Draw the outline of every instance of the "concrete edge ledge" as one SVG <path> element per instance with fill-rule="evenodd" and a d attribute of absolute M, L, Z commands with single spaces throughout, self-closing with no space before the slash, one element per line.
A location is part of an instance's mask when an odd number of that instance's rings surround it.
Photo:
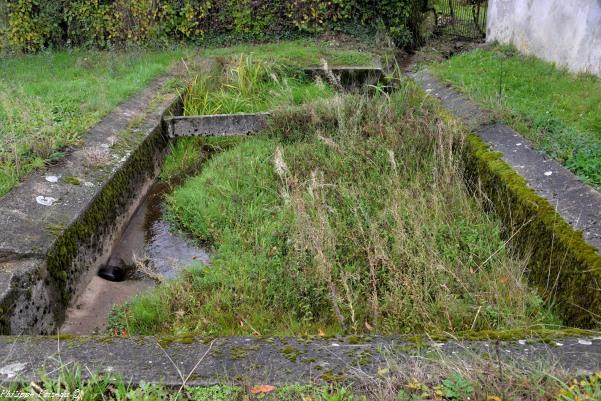
<path fill-rule="evenodd" d="M 34 173 L 0 200 L 0 225 L 12 229 L 0 231 L 0 334 L 46 334 L 54 332 L 64 319 L 66 307 L 109 257 L 112 245 L 144 196 L 157 174 L 165 152 L 167 141 L 162 129 L 162 117 L 181 108 L 180 98 L 169 91 L 169 81 L 173 75 L 168 74 L 158 79 L 114 109 L 85 135 L 81 145 L 58 164 L 41 173 Z"/>
<path fill-rule="evenodd" d="M 522 256 L 528 259 L 528 277 L 530 282 L 537 286 L 545 299 L 555 302 L 571 326 L 583 327 L 598 327 L 601 321 L 601 194 L 580 181 L 577 177 L 558 163 L 534 149 L 531 143 L 508 126 L 495 122 L 491 114 L 426 71 L 413 75 L 425 91 L 440 100 L 443 107 L 460 120 L 475 134 L 468 138 L 465 156 L 467 178 L 474 190 L 484 192 L 492 204 L 492 210 L 503 220 L 507 237 L 513 236 L 512 243 Z"/>
<path fill-rule="evenodd" d="M 247 135 L 258 132 L 265 128 L 267 123 L 267 119 L 271 114 L 267 112 L 260 112 L 258 113 L 244 113 L 215 115 L 193 116 L 181 116 L 165 118 L 165 123 L 169 137 L 192 136 L 230 136 Z"/>
<path fill-rule="evenodd" d="M 343 87 L 347 89 L 369 85 L 375 85 L 382 82 L 385 74 L 381 66 L 330 66 L 328 70 L 337 77 Z M 324 68 L 319 66 L 314 67 L 307 67 L 303 69 L 306 75 L 312 78 L 318 77 L 326 81 L 331 80 Z"/>
<path fill-rule="evenodd" d="M 0 384 L 38 381 L 41 372 L 56 376 L 61 366 L 80 366 L 84 378 L 89 376 L 88 372 L 121 376 L 125 381 L 135 384 L 142 382 L 177 386 L 182 384 L 182 375 L 188 378 L 186 385 L 203 386 L 218 384 L 271 384 L 275 385 L 338 382 L 353 382 L 378 377 L 385 368 L 388 375 L 397 372 L 409 372 L 416 367 L 416 361 L 433 364 L 460 360 L 462 365 L 476 367 L 480 364 L 500 360 L 525 371 L 541 366 L 554 366 L 560 371 L 573 375 L 593 374 L 601 369 L 601 337 L 577 336 L 543 340 L 532 338 L 519 339 L 512 341 L 411 341 L 400 337 L 342 338 L 284 338 L 230 337 L 205 338 L 109 337 L 0 337 Z"/>

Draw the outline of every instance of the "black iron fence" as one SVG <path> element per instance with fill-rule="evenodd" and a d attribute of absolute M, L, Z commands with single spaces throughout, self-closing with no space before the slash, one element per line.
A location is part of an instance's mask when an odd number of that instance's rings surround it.
<path fill-rule="evenodd" d="M 469 39 L 480 39 L 485 37 L 487 12 L 487 0 L 434 0 L 433 5 L 436 15 L 436 26 L 438 31 L 445 34 L 449 34 L 457 37 Z"/>

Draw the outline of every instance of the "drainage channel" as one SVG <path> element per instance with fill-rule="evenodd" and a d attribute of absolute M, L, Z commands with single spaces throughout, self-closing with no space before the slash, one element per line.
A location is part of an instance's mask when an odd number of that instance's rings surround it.
<path fill-rule="evenodd" d="M 173 232 L 165 218 L 164 200 L 169 189 L 167 185 L 157 181 L 151 188 L 142 203 L 132 217 L 119 240 L 115 243 L 109 261 L 89 283 L 78 298 L 67 310 L 66 320 L 61 329 L 61 333 L 77 335 L 99 334 L 106 330 L 108 315 L 115 304 L 123 303 L 135 296 L 153 287 L 158 280 L 166 280 L 175 278 L 180 270 L 196 262 L 205 265 L 209 264 L 209 255 L 206 249 L 197 245 L 183 233 Z M 108 280 L 100 276 L 113 278 Z"/>

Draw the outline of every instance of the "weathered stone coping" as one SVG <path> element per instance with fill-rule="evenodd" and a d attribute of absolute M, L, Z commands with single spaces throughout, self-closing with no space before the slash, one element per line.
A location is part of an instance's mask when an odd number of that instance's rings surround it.
<path fill-rule="evenodd" d="M 405 371 L 414 367 L 416 357 L 439 359 L 459 358 L 465 367 L 484 360 L 511 363 L 523 370 L 543 363 L 571 375 L 589 374 L 601 370 L 601 337 L 564 337 L 544 342 L 534 339 L 520 339 L 513 341 L 454 341 L 443 343 L 425 340 L 418 342 L 392 337 L 375 337 L 367 338 L 353 337 L 324 339 L 233 337 L 204 338 L 108 337 L 75 337 L 71 338 L 41 337 L 0 337 L 0 382 L 27 382 L 38 379 L 40 371 L 56 373 L 60 365 L 81 365 L 84 378 L 90 373 L 110 373 L 121 376 L 129 383 L 147 382 L 178 386 L 187 378 L 186 384 L 201 386 L 230 383 L 251 384 L 297 384 L 347 381 L 376 376 L 389 366 L 391 374 L 394 370 Z"/>
<path fill-rule="evenodd" d="M 86 134 L 80 147 L 55 166 L 51 166 L 44 173 L 34 173 L 0 200 L 0 312 L 0 334 L 45 334 L 53 332 L 63 321 L 66 307 L 109 256 L 111 247 L 157 175 L 168 140 L 162 130 L 162 115 L 181 108 L 179 98 L 167 90 L 172 76 L 167 75 L 154 81 L 146 88 L 117 107 Z"/>
<path fill-rule="evenodd" d="M 466 124 L 478 136 L 468 139 L 466 158 L 467 177 L 476 191 L 482 191 L 491 202 L 493 209 L 501 218 L 508 232 L 507 236 L 514 236 L 512 242 L 529 261 L 529 280 L 538 286 L 545 298 L 554 300 L 570 324 L 579 327 L 597 327 L 601 318 L 601 193 L 584 184 L 572 173 L 555 161 L 535 150 L 531 143 L 514 130 L 506 125 L 495 122 L 491 114 L 426 71 L 421 71 L 413 76 L 427 93 L 439 99 L 444 107 Z"/>
<path fill-rule="evenodd" d="M 169 137 L 192 136 L 225 136 L 246 135 L 257 132 L 265 128 L 267 119 L 271 113 L 260 112 L 258 113 L 246 113 L 198 116 L 179 116 L 166 118 L 165 123 Z"/>

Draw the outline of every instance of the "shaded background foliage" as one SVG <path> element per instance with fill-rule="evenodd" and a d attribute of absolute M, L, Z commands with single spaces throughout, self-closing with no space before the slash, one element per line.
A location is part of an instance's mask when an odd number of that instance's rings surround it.
<path fill-rule="evenodd" d="M 409 47 L 418 44 L 422 12 L 428 8 L 428 0 L 53 0 L 10 0 L 0 4 L 0 49 L 6 51 L 33 52 L 52 47 L 77 46 L 101 48 L 120 47 L 127 45 L 161 45 L 178 41 L 199 43 L 212 36 L 229 35 L 237 38 L 259 40 L 322 32 L 326 30 L 371 29 L 384 28 L 398 46 Z"/>

